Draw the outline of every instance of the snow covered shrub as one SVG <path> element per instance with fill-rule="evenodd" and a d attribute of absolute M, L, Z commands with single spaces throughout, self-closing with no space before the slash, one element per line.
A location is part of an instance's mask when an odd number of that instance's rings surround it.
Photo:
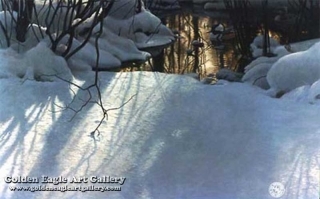
<path fill-rule="evenodd" d="M 299 52 L 290 54 L 285 56 L 281 58 L 272 66 L 267 75 L 267 80 L 271 88 L 268 92 L 270 95 L 275 96 L 279 92 L 287 92 L 304 85 L 311 85 L 320 78 L 320 42 L 315 44 L 310 48 L 306 51 Z"/>
<path fill-rule="evenodd" d="M 174 39 L 173 33 L 161 23 L 160 19 L 145 9 L 142 0 L 100 1 L 93 0 L 79 1 L 50 0 L 44 1 L 24 1 L 20 4 L 11 3 L 7 0 L 1 0 L 9 3 L 6 5 L 6 10 L 10 10 L 10 14 L 7 18 L 4 12 L 0 13 L 0 32 L 4 29 L 3 33 L 0 37 L 0 42 L 5 47 L 10 47 L 20 53 L 28 52 L 41 41 L 45 41 L 50 47 L 52 51 L 58 54 L 66 59 L 72 70 L 87 70 L 97 67 L 101 69 L 108 69 L 120 67 L 122 62 L 135 61 L 145 61 L 151 57 L 150 54 L 141 50 L 143 48 L 161 46 L 171 43 Z M 16 20 L 11 19 L 17 14 L 12 10 L 20 10 Z M 1 24 L 10 24 L 3 28 Z M 12 30 L 13 33 L 7 34 L 8 30 Z"/>
<path fill-rule="evenodd" d="M 48 0 L 43 2 L 39 1 L 36 1 L 35 8 L 34 12 L 37 14 L 33 15 L 31 23 L 34 23 L 40 26 L 45 27 L 52 33 L 58 33 L 67 29 L 71 26 L 73 20 L 75 19 L 76 15 L 76 5 L 71 1 L 62 1 L 60 0 L 56 1 Z M 74 9 L 72 8 L 75 7 Z"/>
<path fill-rule="evenodd" d="M 30 24 L 26 32 L 25 37 L 25 41 L 23 42 L 15 42 L 17 41 L 11 43 L 10 47 L 20 53 L 23 53 L 27 51 L 36 46 L 39 42 L 43 40 L 46 34 L 46 28 L 40 26 L 35 24 Z"/>
<path fill-rule="evenodd" d="M 115 34 L 125 38 L 128 38 L 134 42 L 135 42 L 138 48 L 142 48 L 156 46 L 164 45 L 169 43 L 174 40 L 174 34 L 165 26 L 161 22 L 161 20 L 150 12 L 144 9 L 142 9 L 140 13 L 137 14 L 125 19 L 126 20 L 121 20 L 111 15 L 105 18 L 104 24 L 105 28 L 110 30 Z M 152 38 L 157 38 L 159 40 L 154 39 Z M 162 36 L 159 39 L 158 36 Z"/>
<path fill-rule="evenodd" d="M 37 46 L 31 49 L 25 53 L 24 58 L 26 70 L 33 72 L 30 74 L 32 79 L 34 78 L 34 79 L 42 81 L 52 81 L 56 79 L 56 75 L 62 78 L 67 80 L 71 80 L 72 79 L 72 75 L 70 70 L 68 67 L 67 63 L 63 57 L 55 55 L 47 45 L 45 42 L 40 42 Z"/>

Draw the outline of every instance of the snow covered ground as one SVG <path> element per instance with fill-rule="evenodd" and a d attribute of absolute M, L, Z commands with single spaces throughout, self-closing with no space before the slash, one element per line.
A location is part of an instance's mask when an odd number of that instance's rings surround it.
<path fill-rule="evenodd" d="M 0 171 L 0 198 L 118 198 L 166 198 L 243 199 L 254 198 L 265 199 L 272 198 L 268 191 L 269 185 L 276 181 L 285 184 L 286 192 L 282 198 L 290 199 L 299 198 L 319 198 L 319 169 L 320 139 L 319 106 L 306 103 L 298 103 L 289 99 L 276 99 L 268 97 L 258 88 L 242 83 L 229 83 L 222 85 L 204 85 L 189 77 L 147 72 L 121 73 L 110 73 L 104 72 L 99 74 L 104 106 L 108 108 L 118 107 L 135 95 L 123 108 L 109 112 L 109 119 L 100 127 L 101 135 L 95 139 L 90 136 L 102 116 L 100 108 L 91 102 L 69 122 L 73 115 L 71 110 L 62 110 L 57 106 L 69 105 L 74 108 L 80 108 L 89 95 L 85 92 L 72 87 L 77 97 L 73 101 L 74 95 L 67 83 L 62 81 L 44 82 L 7 78 L 0 79 L 0 111 Z M 62 193 L 58 191 L 14 192 L 8 189 L 13 186 L 33 186 L 46 185 L 50 187 L 66 186 L 65 182 L 59 185 L 38 183 L 28 184 L 5 183 L 3 179 L 8 176 L 27 176 L 41 179 L 43 175 L 51 177 L 61 176 L 66 178 L 99 176 L 126 177 L 124 184 L 94 183 L 93 186 L 121 186 L 122 191 L 116 192 L 87 191 L 89 192 L 71 191 Z M 76 74 L 74 82 L 85 87 L 93 82 L 94 72 Z M 88 187 L 91 183 L 68 184 L 68 185 Z"/>

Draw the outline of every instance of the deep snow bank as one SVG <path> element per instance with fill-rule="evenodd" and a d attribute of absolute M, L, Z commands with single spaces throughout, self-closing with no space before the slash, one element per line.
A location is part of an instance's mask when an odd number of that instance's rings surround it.
<path fill-rule="evenodd" d="M 22 84 L 15 79 L 0 79 L 0 90 L 2 94 L 0 100 L 0 166 L 1 172 L 0 193 L 5 199 L 76 198 L 99 198 L 130 199 L 165 198 L 172 199 L 181 198 L 228 199 L 232 198 L 243 199 L 253 198 L 266 199 L 272 198 L 268 192 L 269 185 L 275 181 L 279 181 L 285 185 L 286 191 L 283 197 L 293 199 L 318 197 L 320 140 L 320 126 L 318 120 L 319 106 L 293 103 L 287 100 L 277 100 L 267 97 L 257 89 L 246 84 L 230 83 L 226 85 L 212 86 L 204 85 L 189 77 L 146 72 L 133 73 L 100 73 L 100 83 L 104 105 L 108 108 L 118 107 L 134 95 L 131 101 L 120 109 L 109 112 L 109 120 L 102 123 L 100 136 L 95 139 L 89 136 L 101 118 L 101 109 L 92 103 L 88 104 L 73 120 L 69 122 L 74 113 L 69 110 L 62 111 L 57 107 L 69 104 L 74 108 L 80 108 L 88 97 L 87 93 L 73 87 L 71 92 L 69 85 L 63 82 L 44 82 L 26 81 Z M 40 177 L 44 175 L 55 177 L 61 176 L 66 178 L 100 176 L 126 177 L 125 183 L 121 186 L 122 192 L 106 192 L 96 191 L 80 192 L 70 191 L 62 193 L 58 191 L 18 192 L 9 191 L 8 186 L 34 186 L 45 185 L 49 187 L 65 186 L 59 185 L 37 183 L 29 184 L 8 184 L 3 181 L 5 176 L 21 176 Z M 72 81 L 87 88 L 93 81 L 94 74 L 90 72 L 81 75 L 81 79 Z M 70 186 L 118 186 L 118 183 L 90 183 L 66 184 Z M 92 96 L 97 96 L 93 89 Z"/>
<path fill-rule="evenodd" d="M 272 66 L 267 75 L 267 79 L 269 84 L 271 88 L 270 92 L 276 93 L 281 91 L 286 92 L 294 89 L 304 85 L 311 85 L 320 78 L 320 43 L 316 43 L 310 48 L 306 51 L 299 52 L 290 54 L 281 58 Z"/>
<path fill-rule="evenodd" d="M 271 44 L 270 51 L 276 56 L 268 57 L 261 56 L 262 50 L 263 40 L 262 36 L 257 36 L 252 43 L 251 46 L 254 54 L 260 57 L 258 57 L 245 67 L 245 73 L 241 81 L 266 89 L 270 88 L 269 81 L 274 81 L 273 88 L 277 83 L 279 88 L 272 89 L 268 92 L 273 96 L 279 91 L 286 92 L 305 84 L 311 84 L 318 79 L 316 70 L 318 70 L 318 50 L 315 46 L 319 39 L 314 39 L 290 44 L 287 46 L 280 46 L 275 39 L 271 40 Z M 270 75 L 268 74 L 273 65 L 276 65 Z M 270 76 L 269 80 L 267 80 L 267 76 Z M 282 58 L 282 62 L 278 59 Z M 305 67 L 304 65 L 309 65 Z"/>
<path fill-rule="evenodd" d="M 257 58 L 250 63 L 250 64 L 245 67 L 245 73 L 242 79 L 242 81 L 259 87 L 264 89 L 268 89 L 271 87 L 270 86 L 267 81 L 266 76 L 267 78 L 267 74 L 274 63 L 282 57 L 288 54 L 290 54 L 289 53 L 284 46 L 279 46 L 272 48 L 272 53 L 276 54 L 275 55 L 274 57 L 266 57 L 262 56 Z M 253 42 L 252 46 L 255 43 Z"/>
<path fill-rule="evenodd" d="M 306 85 L 298 87 L 287 93 L 282 96 L 282 99 L 288 99 L 297 102 L 313 104 L 320 104 L 320 80 L 319 80 L 315 82 L 310 86 L 311 85 Z"/>

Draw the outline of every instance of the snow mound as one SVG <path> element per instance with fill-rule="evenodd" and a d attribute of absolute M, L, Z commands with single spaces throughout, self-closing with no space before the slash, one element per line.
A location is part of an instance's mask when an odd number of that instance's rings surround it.
<path fill-rule="evenodd" d="M 144 49 L 154 47 L 162 48 L 175 40 L 174 35 L 171 30 L 162 24 L 160 19 L 147 10 L 142 6 L 140 12 L 127 12 L 129 13 L 120 12 L 120 10 L 125 11 L 131 4 L 132 8 L 138 5 L 132 5 L 132 1 L 116 1 L 112 10 L 117 11 L 117 13 L 111 12 L 104 20 L 103 31 L 99 39 L 100 58 L 98 67 L 102 69 L 108 69 L 119 68 L 123 62 L 136 61 L 147 61 L 151 56 L 151 54 L 142 50 Z M 68 62 L 72 70 L 86 70 L 90 65 L 92 68 L 96 67 L 96 56 L 95 43 L 96 37 L 92 35 L 92 37 L 83 49 L 82 49 L 71 58 Z M 79 36 L 86 29 L 91 27 L 93 22 L 94 17 L 92 16 L 76 28 L 77 37 L 72 44 L 71 49 L 72 50 L 76 49 L 84 39 Z M 62 53 L 68 46 L 67 37 L 60 43 L 59 52 Z M 94 27 L 93 32 L 98 32 L 101 28 L 99 24 Z M 80 19 L 75 19 L 72 23 L 76 23 Z"/>
<path fill-rule="evenodd" d="M 290 54 L 281 58 L 272 66 L 267 75 L 267 80 L 271 87 L 270 94 L 274 94 L 281 91 L 283 92 L 287 92 L 304 85 L 311 85 L 320 78 L 320 68 L 319 64 L 320 60 L 320 42 L 312 46 L 309 50 Z"/>
<path fill-rule="evenodd" d="M 174 34 L 165 26 L 161 23 L 160 19 L 148 11 L 142 10 L 141 12 L 129 18 L 124 20 L 120 20 L 115 18 L 112 16 L 105 17 L 104 26 L 115 34 L 132 40 L 139 48 L 143 48 L 161 46 L 166 45 L 174 41 Z"/>
<path fill-rule="evenodd" d="M 273 53 L 277 56 L 273 57 L 267 57 L 263 56 L 259 57 L 254 60 L 248 65 L 245 68 L 245 73 L 247 72 L 256 66 L 262 63 L 274 63 L 279 59 L 284 56 L 288 54 L 290 54 L 286 49 L 284 46 L 279 46 L 275 48 L 274 49 Z"/>
<path fill-rule="evenodd" d="M 264 38 L 263 35 L 258 35 L 253 41 L 250 45 L 252 52 L 252 56 L 256 58 L 262 56 L 263 52 L 263 42 Z M 269 37 L 270 41 L 270 49 L 271 53 L 274 53 L 274 51 L 276 48 L 276 47 L 280 46 L 279 42 L 273 38 Z"/>
<path fill-rule="evenodd" d="M 242 79 L 243 82 L 246 82 L 254 85 L 264 89 L 269 89 L 270 87 L 266 79 L 267 74 L 271 67 L 273 63 L 274 63 L 282 57 L 288 54 L 290 54 L 289 53 L 284 46 L 278 46 L 273 49 L 273 53 L 277 55 L 274 57 L 265 57 L 263 56 L 259 57 L 253 61 L 248 65 L 245 68 L 245 74 Z"/>
<path fill-rule="evenodd" d="M 318 39 L 313 39 L 299 42 L 293 43 L 289 45 L 290 51 L 295 52 L 303 51 L 307 50 L 315 44 L 315 43 L 320 42 L 320 41 L 319 37 Z"/>
<path fill-rule="evenodd" d="M 320 102 L 320 80 L 317 80 L 316 82 L 312 84 L 309 91 L 308 98 L 309 103 L 315 104 L 313 103 L 315 103 L 319 104 Z"/>
<path fill-rule="evenodd" d="M 242 81 L 259 87 L 263 89 L 269 89 L 270 87 L 267 81 L 266 77 L 268 72 L 272 66 L 272 63 L 261 63 L 259 64 L 258 64 L 250 70 L 246 72 L 242 79 Z"/>
<path fill-rule="evenodd" d="M 24 54 L 20 54 L 10 48 L 5 50 L 0 50 L 0 56 L 2 61 L 0 65 L 1 70 L 0 78 L 4 78 L 15 77 L 27 79 L 35 79 L 41 81 L 52 81 L 57 80 L 56 76 L 68 80 L 72 79 L 72 75 L 70 70 L 65 60 L 61 57 L 56 55 L 48 48 L 46 43 L 40 42 L 37 46 L 31 49 Z"/>
<path fill-rule="evenodd" d="M 284 94 L 281 98 L 282 99 L 291 100 L 293 101 L 307 103 L 308 101 L 308 96 L 310 89 L 310 85 L 306 85 L 297 88 L 289 92 Z"/>
<path fill-rule="evenodd" d="M 46 43 L 44 42 L 40 42 L 37 46 L 33 48 L 26 52 L 25 57 L 25 61 L 28 67 L 29 67 L 33 68 L 34 72 L 33 76 L 37 79 L 47 81 L 52 81 L 55 79 L 55 75 L 65 79 L 69 81 L 72 77 L 71 71 L 68 67 L 67 63 L 64 59 L 63 57 L 55 55 L 48 47 Z"/>
<path fill-rule="evenodd" d="M 100 49 L 110 52 L 110 53 L 123 62 L 134 60 L 137 61 L 143 61 L 148 59 L 152 56 L 149 53 L 138 50 L 138 49 L 133 41 L 119 36 L 107 29 L 104 29 L 104 33 L 102 38 L 100 39 L 99 40 L 98 44 Z M 94 44 L 96 39 L 91 37 L 90 41 L 93 46 Z"/>
<path fill-rule="evenodd" d="M 70 68 L 73 70 L 86 70 L 86 69 L 88 65 L 92 68 L 96 67 L 96 58 L 97 58 L 95 46 L 88 42 L 68 60 L 69 65 L 70 63 Z M 102 49 L 99 49 L 99 58 L 98 67 L 103 69 L 104 68 L 108 68 L 108 69 L 120 67 L 121 65 L 121 61 L 107 51 Z M 66 35 L 61 41 L 58 46 L 57 51 L 61 53 L 65 51 L 67 49 L 67 45 L 66 44 L 69 38 L 69 35 Z M 72 46 L 70 47 L 70 51 L 74 51 L 77 48 L 82 44 L 79 40 L 73 38 Z"/>
<path fill-rule="evenodd" d="M 237 82 L 241 81 L 242 75 L 242 74 L 235 72 L 229 69 L 223 68 L 219 70 L 216 74 L 216 78 L 218 79 L 222 79 L 232 82 Z"/>
<path fill-rule="evenodd" d="M 317 80 L 317 81 L 310 86 L 311 85 L 305 85 L 297 88 L 287 93 L 282 96 L 282 99 L 286 99 L 293 100 L 293 101 L 306 103 L 313 104 L 320 104 L 320 80 Z"/>

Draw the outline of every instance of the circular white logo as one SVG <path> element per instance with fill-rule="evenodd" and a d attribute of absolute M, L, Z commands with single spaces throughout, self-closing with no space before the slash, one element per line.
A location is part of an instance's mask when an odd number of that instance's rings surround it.
<path fill-rule="evenodd" d="M 278 182 L 274 182 L 270 184 L 269 189 L 269 193 L 272 197 L 277 198 L 279 198 L 283 196 L 285 192 L 285 187 L 282 183 Z"/>

